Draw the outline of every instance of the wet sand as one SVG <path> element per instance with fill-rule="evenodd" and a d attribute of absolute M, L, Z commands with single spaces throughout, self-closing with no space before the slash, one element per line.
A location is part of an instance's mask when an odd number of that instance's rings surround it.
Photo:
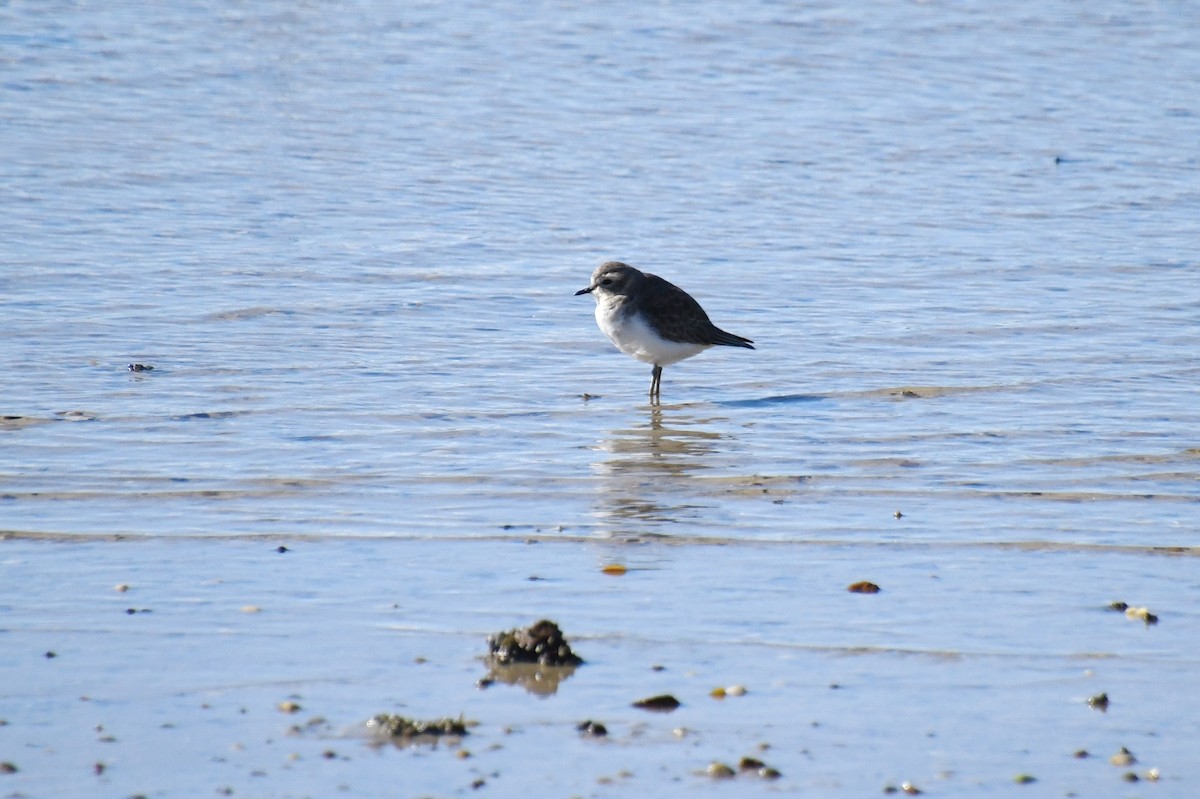
<path fill-rule="evenodd" d="M 498 535 L 489 539 L 231 540 L 51 540 L 14 537 L 0 543 L 6 588 L 0 757 L 18 769 L 0 778 L 6 796 L 351 796 L 564 795 L 678 795 L 715 790 L 708 767 L 754 757 L 781 773 L 773 780 L 738 772 L 734 790 L 790 795 L 879 795 L 906 782 L 931 795 L 980 796 L 1011 790 L 1022 774 L 1035 779 L 1040 795 L 1126 795 L 1154 777 L 1153 796 L 1185 796 L 1200 776 L 1194 754 L 1200 705 L 1196 691 L 1196 551 L 1087 547 L 628 541 Z M 481 686 L 487 634 L 542 619 L 557 620 L 584 664 L 557 682 Z M 368 733 L 366 720 L 383 712 L 422 719 L 463 718 L 472 724 L 462 739 L 382 744 Z M 672 694 L 683 704 L 672 713 L 649 713 L 630 704 L 656 694 Z M 1152 626 L 1108 608 L 1115 599 L 1152 609 L 1159 621 Z M 877 595 L 851 593 L 846 587 L 865 578 L 882 587 Z M 607 737 L 584 736 L 575 728 L 587 720 L 604 724 Z M 1124 746 L 1137 761 L 1123 768 L 1108 761 Z M 714 690 L 735 687 L 746 694 L 713 698 Z M 1100 693 L 1109 697 L 1105 712 L 1088 705 Z"/>

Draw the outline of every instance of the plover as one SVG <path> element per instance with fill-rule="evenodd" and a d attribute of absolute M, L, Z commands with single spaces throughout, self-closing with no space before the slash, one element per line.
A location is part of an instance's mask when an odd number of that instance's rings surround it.
<path fill-rule="evenodd" d="M 722 330 L 714 325 L 698 302 L 685 291 L 658 276 L 643 272 L 625 263 L 609 261 L 596 268 L 588 287 L 576 292 L 576 296 L 591 293 L 597 301 L 595 315 L 598 325 L 620 351 L 653 366 L 649 396 L 652 402 L 658 401 L 663 367 L 693 356 L 714 345 L 725 345 L 754 349 L 752 340 Z"/>

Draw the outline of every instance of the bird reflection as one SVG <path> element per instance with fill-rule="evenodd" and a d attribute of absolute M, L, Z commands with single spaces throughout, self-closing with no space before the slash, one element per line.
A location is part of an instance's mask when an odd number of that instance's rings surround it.
<path fill-rule="evenodd" d="M 696 473 L 710 467 L 711 456 L 717 453 L 722 436 L 704 426 L 708 421 L 681 411 L 682 406 L 652 406 L 648 407 L 647 423 L 632 428 L 614 430 L 598 448 L 609 456 L 594 465 L 603 478 L 599 514 L 605 518 L 610 533 L 616 535 L 645 534 L 645 524 L 662 525 L 692 517 L 705 503 L 690 490 Z"/>

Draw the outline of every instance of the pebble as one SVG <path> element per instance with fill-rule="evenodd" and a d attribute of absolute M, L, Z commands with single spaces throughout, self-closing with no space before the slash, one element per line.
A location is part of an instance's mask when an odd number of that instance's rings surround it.
<path fill-rule="evenodd" d="M 706 771 L 707 775 L 715 779 L 727 779 L 735 776 L 735 771 L 729 766 L 723 763 L 717 762 L 713 762 L 707 767 Z"/>
<path fill-rule="evenodd" d="M 1119 751 L 1110 758 L 1110 763 L 1115 766 L 1122 767 L 1128 766 L 1137 762 L 1135 757 L 1126 747 L 1122 747 Z"/>

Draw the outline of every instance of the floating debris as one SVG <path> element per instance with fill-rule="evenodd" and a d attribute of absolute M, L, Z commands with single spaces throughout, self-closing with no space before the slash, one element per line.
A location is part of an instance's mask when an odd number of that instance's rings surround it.
<path fill-rule="evenodd" d="M 574 653 L 557 624 L 548 620 L 542 620 L 525 629 L 515 629 L 489 636 L 490 660 L 495 664 L 505 665 L 519 663 L 533 663 L 550 666 L 576 666 L 584 663 L 583 659 Z"/>
<path fill-rule="evenodd" d="M 847 590 L 852 593 L 871 594 L 879 593 L 881 589 L 878 585 L 868 581 L 859 581 L 848 586 Z"/>
<path fill-rule="evenodd" d="M 576 729 L 582 734 L 589 737 L 605 737 L 608 733 L 606 728 L 602 723 L 587 720 L 577 725 Z"/>
<path fill-rule="evenodd" d="M 395 739 L 409 739 L 423 737 L 464 736 L 468 734 L 468 723 L 461 715 L 456 719 L 447 718 L 430 721 L 420 721 L 394 714 L 379 714 L 369 719 L 366 724 L 367 728 L 380 737 Z"/>
<path fill-rule="evenodd" d="M 1125 767 L 1136 763 L 1137 761 L 1134 755 L 1125 747 L 1121 747 L 1119 751 L 1110 758 L 1110 763 L 1115 766 L 1121 767 Z"/>
<path fill-rule="evenodd" d="M 636 701 L 632 705 L 633 707 L 656 712 L 670 712 L 678 708 L 681 704 L 676 698 L 668 694 L 651 697 Z"/>
<path fill-rule="evenodd" d="M 1109 705 L 1109 698 L 1107 693 L 1101 693 L 1089 698 L 1087 701 L 1089 706 L 1102 712 L 1106 712 Z"/>

